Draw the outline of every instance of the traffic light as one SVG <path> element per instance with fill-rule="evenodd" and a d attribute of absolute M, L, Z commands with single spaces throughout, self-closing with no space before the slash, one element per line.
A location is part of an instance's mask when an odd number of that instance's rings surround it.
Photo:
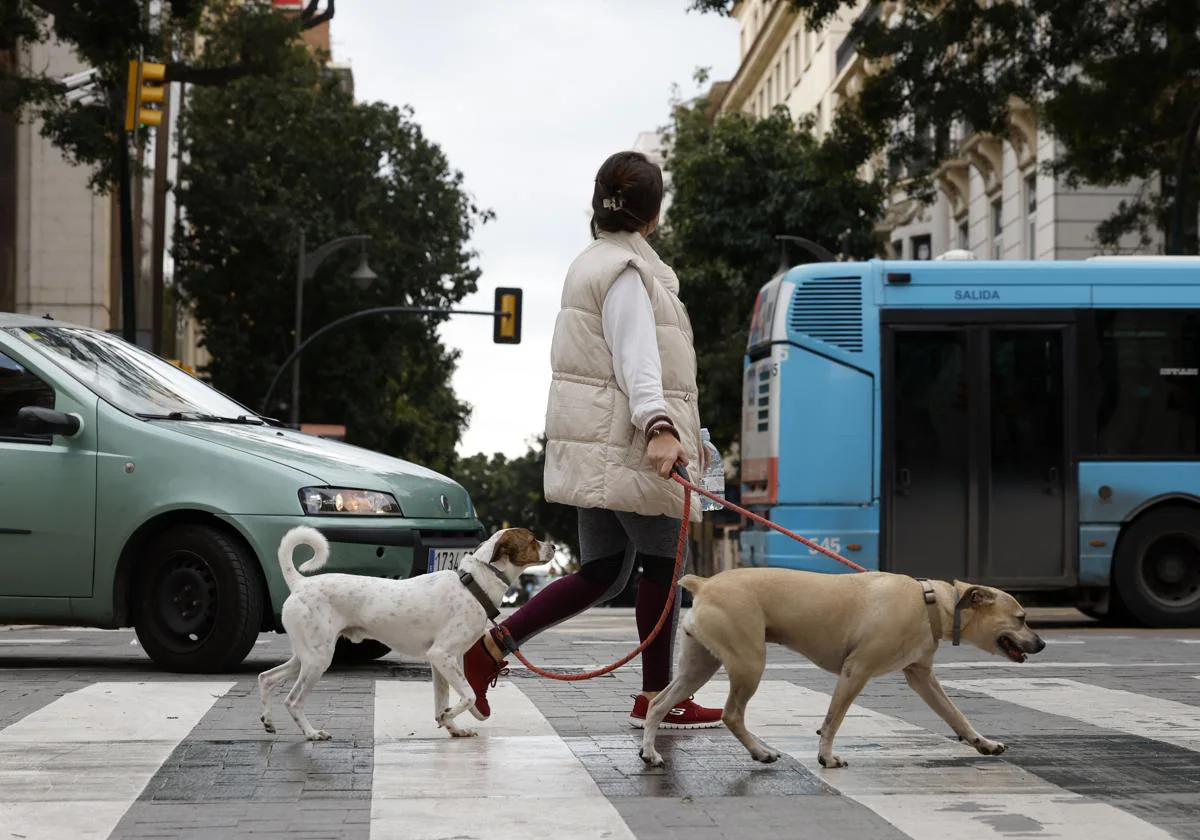
<path fill-rule="evenodd" d="M 165 94 L 165 64 L 131 59 L 129 66 L 125 122 L 125 131 L 132 131 L 141 126 L 160 126 L 162 119 L 162 112 L 157 108 L 145 107 L 149 105 L 162 106 Z"/>
<path fill-rule="evenodd" d="M 495 292 L 494 343 L 507 344 L 520 344 L 521 337 L 522 290 L 518 288 L 497 288 Z"/>

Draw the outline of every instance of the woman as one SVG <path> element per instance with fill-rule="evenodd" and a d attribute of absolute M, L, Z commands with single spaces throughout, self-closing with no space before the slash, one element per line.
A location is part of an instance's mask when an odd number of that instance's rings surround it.
<path fill-rule="evenodd" d="M 677 277 L 643 238 L 656 229 L 663 193 L 660 168 L 636 151 L 609 156 L 596 174 L 592 205 L 592 243 L 572 262 L 567 274 L 551 347 L 552 381 L 546 417 L 545 493 L 547 500 L 577 507 L 581 569 L 548 585 L 502 624 L 518 643 L 622 591 L 636 562 L 643 567 L 636 600 L 636 624 L 643 640 L 656 624 L 669 596 L 683 504 L 683 489 L 668 477 L 676 464 L 701 463 L 695 356 L 690 323 L 680 298 Z M 678 597 L 668 622 L 642 654 L 643 691 L 636 696 L 630 722 L 642 726 L 650 699 L 670 682 Z M 464 668 L 481 716 L 491 715 L 485 693 L 507 666 L 493 630 L 464 655 Z M 700 707 L 689 699 L 671 711 L 665 727 L 702 728 L 720 725 L 721 710 Z M 700 521 L 699 499 L 693 497 L 689 520 Z"/>

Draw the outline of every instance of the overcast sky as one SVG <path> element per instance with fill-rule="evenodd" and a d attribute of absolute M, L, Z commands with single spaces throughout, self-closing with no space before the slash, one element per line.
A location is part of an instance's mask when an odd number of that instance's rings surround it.
<path fill-rule="evenodd" d="M 667 121 L 672 83 L 693 94 L 692 73 L 696 67 L 711 67 L 715 79 L 731 78 L 737 67 L 737 24 L 729 18 L 685 12 L 689 0 L 341 0 L 331 27 L 334 60 L 352 65 L 358 99 L 411 106 L 426 135 L 441 146 L 479 204 L 496 211 L 497 220 L 478 229 L 472 243 L 482 272 L 479 292 L 463 302 L 465 307 L 490 309 L 497 285 L 524 288 L 523 338 L 521 346 L 492 345 L 490 321 L 473 316 L 453 319 L 441 329 L 444 342 L 463 351 L 454 385 L 459 397 L 473 406 L 473 417 L 460 447 L 462 455 L 499 452 L 518 457 L 542 428 L 550 378 L 549 347 L 562 281 L 569 263 L 589 239 L 587 216 L 595 170 L 610 153 L 631 147 L 639 132 L 657 129 Z"/>

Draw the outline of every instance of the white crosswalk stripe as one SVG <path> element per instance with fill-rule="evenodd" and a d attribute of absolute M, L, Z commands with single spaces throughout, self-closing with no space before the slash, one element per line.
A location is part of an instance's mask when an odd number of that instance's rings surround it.
<path fill-rule="evenodd" d="M 1132 692 L 1113 689 L 1064 678 L 1024 679 L 948 680 L 943 682 L 944 688 L 979 693 L 1007 702 L 1049 714 L 1067 717 L 1096 726 L 1162 742 L 1200 752 L 1200 707 Z"/>
<path fill-rule="evenodd" d="M 427 682 L 379 681 L 375 682 L 375 751 L 371 822 L 371 839 L 422 840 L 461 836 L 527 840 L 535 836 L 568 837 L 572 840 L 631 840 L 635 837 L 587 772 L 535 705 L 511 682 L 502 683 L 489 692 L 491 719 L 479 727 L 478 737 L 452 739 L 432 722 L 432 688 Z M 475 722 L 467 714 L 460 719 L 461 726 Z"/>
<path fill-rule="evenodd" d="M 521 688 L 525 680 L 504 681 L 491 690 L 492 720 L 479 724 L 465 714 L 459 723 L 479 730 L 477 738 L 452 739 L 432 723 L 432 686 L 425 681 L 373 680 L 374 728 L 369 835 L 373 840 L 478 837 L 501 840 L 542 835 L 583 840 L 634 840 L 635 834 L 570 747 Z M 1166 830 L 1105 801 L 1075 793 L 1017 765 L 1015 751 L 996 758 L 979 756 L 939 724 L 927 728 L 855 703 L 834 746 L 851 766 L 831 771 L 818 766 L 816 733 L 829 704 L 829 695 L 782 680 L 764 680 L 747 710 L 750 728 L 841 793 L 862 816 L 885 821 L 913 840 L 954 837 L 988 840 L 1034 837 L 1045 840 L 1170 840 Z M 222 696 L 232 698 L 217 713 L 245 719 L 247 741 L 259 738 L 256 691 L 248 681 L 99 682 L 67 693 L 0 730 L 0 835 L 36 840 L 109 840 L 129 828 L 134 802 L 157 788 L 149 784 L 179 746 L 213 737 L 209 728 L 193 732 Z M 945 680 L 947 691 L 980 695 L 1055 718 L 1050 728 L 1069 728 L 1072 721 L 1200 752 L 1200 707 L 1069 679 L 1067 678 Z M 705 750 L 686 746 L 689 733 L 673 733 L 668 772 L 705 761 Z M 1000 740 L 1018 736 L 959 701 L 985 735 Z M 698 702 L 721 707 L 728 685 L 717 680 L 698 691 Z M 274 738 L 276 749 L 303 748 L 318 760 L 327 746 L 305 744 L 294 736 Z M 641 771 L 633 739 L 628 740 L 630 773 Z M 262 769 L 247 752 L 240 771 L 250 776 Z M 769 774 L 776 771 L 753 764 L 746 755 L 746 774 Z M 706 732 L 703 738 L 734 738 L 720 729 Z M 805 796 L 795 800 L 797 817 L 803 819 Z M 366 690 L 360 675 L 346 679 Z M 612 732 L 624 741 L 630 730 Z"/>
<path fill-rule="evenodd" d="M 105 840 L 168 756 L 234 682 L 99 682 L 66 694 L 0 731 L 0 825 L 9 836 L 30 840 Z"/>
<path fill-rule="evenodd" d="M 1070 792 L 999 758 L 978 756 L 978 760 L 934 768 L 925 763 L 931 760 L 962 759 L 974 753 L 956 740 L 857 704 L 852 706 L 834 743 L 835 750 L 850 766 L 826 771 L 817 762 L 818 730 L 829 705 L 829 695 L 781 681 L 764 681 L 747 708 L 747 726 L 770 745 L 792 756 L 842 794 L 866 806 L 913 839 L 967 837 L 978 840 L 1032 836 L 1046 840 L 1169 840 L 1170 834 L 1115 807 Z M 696 701 L 721 706 L 728 686 L 713 681 L 698 693 Z M 1003 733 L 989 732 L 989 736 L 1003 740 Z"/>

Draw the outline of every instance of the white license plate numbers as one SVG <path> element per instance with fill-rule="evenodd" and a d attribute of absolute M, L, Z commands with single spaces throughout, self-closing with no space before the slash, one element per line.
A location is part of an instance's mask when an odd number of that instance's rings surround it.
<path fill-rule="evenodd" d="M 470 548 L 428 548 L 427 571 L 431 573 L 444 570 L 457 570 L 460 561 L 470 552 Z"/>

